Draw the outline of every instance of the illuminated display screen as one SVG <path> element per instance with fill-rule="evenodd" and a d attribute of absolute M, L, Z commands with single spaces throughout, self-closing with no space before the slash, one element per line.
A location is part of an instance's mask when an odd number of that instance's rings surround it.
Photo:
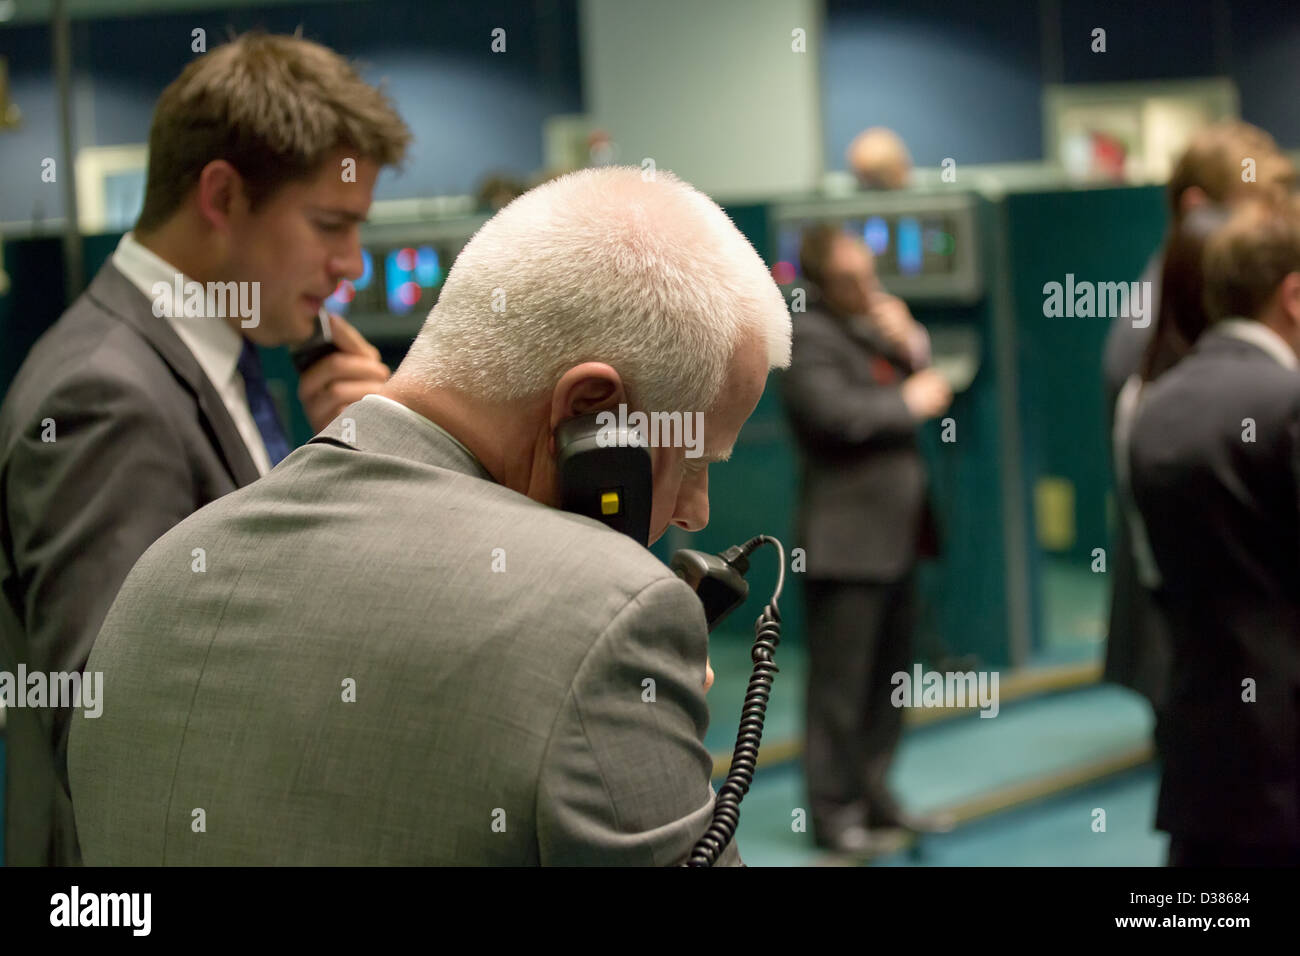
<path fill-rule="evenodd" d="M 362 248 L 363 273 L 355 280 L 343 280 L 336 289 L 325 301 L 325 308 L 331 312 L 341 315 L 352 313 L 372 311 L 378 307 L 381 300 L 377 293 L 373 255 L 369 251 Z"/>
<path fill-rule="evenodd" d="M 426 312 L 436 300 L 436 292 L 445 275 L 438 251 L 428 244 L 417 247 L 409 246 L 392 250 L 387 254 L 384 265 L 385 307 L 391 314 L 404 315 L 422 307 Z"/>
<path fill-rule="evenodd" d="M 890 278 L 907 277 L 948 276 L 956 271 L 956 225 L 948 214 L 921 214 L 917 215 L 875 215 L 865 218 L 848 218 L 839 223 L 846 232 L 861 237 L 874 254 L 877 273 L 887 287 Z M 781 225 L 778 237 L 778 261 L 773 268 L 774 280 L 786 286 L 801 277 L 799 266 L 799 248 L 803 231 L 815 223 L 794 221 Z"/>
<path fill-rule="evenodd" d="M 373 315 L 387 313 L 404 316 L 431 309 L 446 275 L 447 254 L 434 246 L 426 244 L 388 249 L 378 248 L 362 248 L 363 272 L 357 279 L 342 281 L 325 303 L 327 310 L 342 315 Z"/>

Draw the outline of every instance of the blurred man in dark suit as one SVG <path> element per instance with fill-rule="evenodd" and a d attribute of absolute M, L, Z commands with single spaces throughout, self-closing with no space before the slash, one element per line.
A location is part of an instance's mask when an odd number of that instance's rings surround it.
<path fill-rule="evenodd" d="M 870 250 L 858 239 L 830 226 L 817 226 L 805 233 L 800 254 L 801 271 L 812 286 L 809 311 L 795 317 L 792 362 L 783 384 L 788 413 L 803 454 L 798 544 L 805 549 L 809 653 L 805 762 L 814 835 L 819 845 L 840 851 L 874 856 L 899 846 L 899 826 L 917 830 L 945 829 L 948 821 L 907 815 L 888 791 L 885 777 L 901 734 L 902 711 L 890 705 L 891 675 L 911 666 L 915 605 L 913 573 L 928 512 L 924 466 L 914 438 L 918 423 L 941 415 L 952 399 L 950 387 L 929 365 L 929 337 L 902 302 L 881 289 Z"/>
<path fill-rule="evenodd" d="M 202 506 L 264 474 L 290 451 L 254 347 L 302 342 L 315 331 L 322 304 L 342 279 L 362 272 L 359 235 L 380 167 L 401 161 L 411 134 L 381 92 L 365 83 L 340 56 L 317 44 L 291 37 L 247 35 L 194 60 L 159 98 L 151 127 L 146 194 L 140 219 L 87 289 L 31 350 L 0 408 L 0 670 L 72 673 L 82 670 L 104 617 L 132 565 L 161 534 Z M 67 709 L 9 710 L 6 862 L 24 864 L 68 864 L 79 859 L 66 775 Z M 389 374 L 376 351 L 348 323 L 332 318 L 336 351 L 305 370 L 298 392 L 314 429 L 322 428 L 343 407 L 381 387 Z"/>
<path fill-rule="evenodd" d="M 1296 170 L 1267 132 L 1238 120 L 1211 125 L 1195 135 L 1176 164 L 1166 190 L 1169 218 L 1168 236 L 1178 236 L 1189 214 L 1213 205 L 1230 206 L 1244 199 L 1260 198 L 1282 199 L 1293 185 Z M 1140 581 L 1129 524 L 1120 519 L 1112 545 L 1109 578 L 1112 588 L 1104 678 L 1144 694 L 1158 713 L 1166 693 L 1169 650 L 1167 624 Z M 1150 259 L 1140 279 L 1150 291 L 1145 322 L 1123 314 L 1114 319 L 1107 336 L 1103 361 L 1103 382 L 1108 411 L 1107 428 L 1113 427 L 1117 400 L 1127 380 L 1138 373 L 1161 310 L 1161 277 L 1168 237 Z"/>
<path fill-rule="evenodd" d="M 1188 356 L 1146 388 L 1129 443 L 1132 490 L 1144 522 L 1161 580 L 1157 598 L 1171 628 L 1170 695 L 1157 721 L 1157 739 L 1164 764 L 1155 825 L 1171 834 L 1170 865 L 1300 864 L 1300 382 L 1300 208 L 1260 202 L 1243 205 L 1207 243 L 1204 264 L 1207 310 L 1213 322 Z"/>

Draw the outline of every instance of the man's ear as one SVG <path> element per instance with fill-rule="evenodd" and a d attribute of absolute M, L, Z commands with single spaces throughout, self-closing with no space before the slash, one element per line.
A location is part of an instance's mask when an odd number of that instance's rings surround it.
<path fill-rule="evenodd" d="M 587 362 L 569 369 L 558 381 L 552 393 L 550 426 L 553 430 L 562 422 L 572 418 L 607 410 L 616 410 L 620 403 L 626 404 L 627 396 L 621 377 L 615 369 L 605 363 Z"/>
<path fill-rule="evenodd" d="M 231 164 L 224 160 L 213 160 L 204 166 L 200 173 L 196 187 L 196 200 L 200 215 L 215 231 L 224 233 L 229 231 L 233 214 L 247 208 L 247 199 L 243 179 Z"/>
<path fill-rule="evenodd" d="M 1293 272 L 1286 275 L 1279 286 L 1278 295 L 1279 303 L 1290 322 L 1293 340 L 1300 340 L 1300 272 Z"/>
<path fill-rule="evenodd" d="M 1200 186 L 1189 186 L 1180 194 L 1178 199 L 1180 212 L 1185 215 L 1193 209 L 1208 203 L 1208 195 Z"/>

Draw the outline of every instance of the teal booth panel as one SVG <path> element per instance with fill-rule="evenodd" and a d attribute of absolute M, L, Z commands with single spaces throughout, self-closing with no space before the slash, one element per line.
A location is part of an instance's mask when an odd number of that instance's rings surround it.
<path fill-rule="evenodd" d="M 1045 284 L 1053 282 L 1136 282 L 1160 242 L 1165 223 L 1164 190 L 1151 186 L 1013 194 L 1006 199 L 1010 270 L 1015 309 L 1026 500 L 1038 504 L 1030 553 L 1030 572 L 1044 594 L 1044 604 L 1035 609 L 1039 649 L 1084 638 L 1095 642 L 1105 627 L 1107 580 L 1091 571 L 1093 548 L 1109 548 L 1111 511 L 1109 428 L 1101 372 L 1104 343 L 1112 322 L 1111 316 L 1045 316 Z"/>

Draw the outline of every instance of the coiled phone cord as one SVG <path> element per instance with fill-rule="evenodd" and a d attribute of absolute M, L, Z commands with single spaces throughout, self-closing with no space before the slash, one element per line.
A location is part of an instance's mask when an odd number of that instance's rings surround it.
<path fill-rule="evenodd" d="M 763 544 L 771 544 L 778 552 L 778 578 L 772 598 L 755 622 L 755 639 L 751 653 L 753 669 L 745 698 L 735 746 L 728 774 L 715 799 L 712 822 L 695 846 L 685 866 L 712 867 L 734 836 L 739 822 L 739 805 L 752 783 L 764 726 L 766 709 L 777 668 L 773 662 L 774 652 L 780 641 L 780 617 L 778 602 L 784 585 L 785 557 L 783 548 L 776 538 L 760 534 L 742 545 L 723 553 L 721 557 L 743 574 L 748 568 L 748 556 Z"/>

